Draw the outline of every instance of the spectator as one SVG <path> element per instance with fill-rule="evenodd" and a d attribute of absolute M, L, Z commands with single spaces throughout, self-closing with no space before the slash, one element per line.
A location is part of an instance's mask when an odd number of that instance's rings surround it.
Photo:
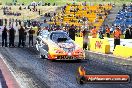
<path fill-rule="evenodd" d="M 21 27 L 21 20 L 19 20 L 19 24 Z"/>
<path fill-rule="evenodd" d="M 9 47 L 12 47 L 10 46 L 14 47 L 14 45 L 15 33 L 16 32 L 14 28 L 13 29 L 13 25 L 9 31 Z"/>
<path fill-rule="evenodd" d="M 18 26 L 17 19 L 14 21 L 16 22 L 16 26 Z"/>
<path fill-rule="evenodd" d="M 24 37 L 24 46 L 26 46 L 26 41 L 27 31 L 26 33 L 27 27 L 25 25 Z"/>
<path fill-rule="evenodd" d="M 45 18 L 44 21 L 45 24 L 47 22 Z"/>
<path fill-rule="evenodd" d="M 70 12 L 73 12 L 74 11 L 72 5 L 70 8 Z"/>
<path fill-rule="evenodd" d="M 39 35 L 41 31 L 41 27 L 38 26 L 37 35 L 38 36 Z"/>
<path fill-rule="evenodd" d="M 99 37 L 100 39 L 104 39 L 104 36 L 102 31 L 99 32 Z"/>
<path fill-rule="evenodd" d="M 88 40 L 88 30 L 86 28 L 82 31 L 83 37 L 83 50 L 87 50 Z"/>
<path fill-rule="evenodd" d="M 113 33 L 114 29 L 114 27 L 113 25 L 110 29 L 110 33 Z"/>
<path fill-rule="evenodd" d="M 106 27 L 106 33 L 108 38 L 110 38 L 110 29 L 108 25 Z"/>
<path fill-rule="evenodd" d="M 7 47 L 7 30 L 6 26 L 5 26 L 2 32 L 2 48 L 3 46 Z"/>
<path fill-rule="evenodd" d="M 28 9 L 30 9 L 30 5 L 28 5 Z"/>
<path fill-rule="evenodd" d="M 7 25 L 7 19 L 5 19 L 5 25 Z"/>
<path fill-rule="evenodd" d="M 48 16 L 46 12 L 44 16 L 47 17 Z"/>
<path fill-rule="evenodd" d="M 127 6 L 125 5 L 127 4 L 124 4 L 122 6 L 124 10 Z"/>
<path fill-rule="evenodd" d="M 3 19 L 0 19 L 0 26 L 3 26 Z"/>
<path fill-rule="evenodd" d="M 53 7 L 54 6 L 57 4 L 53 3 Z"/>
<path fill-rule="evenodd" d="M 22 7 L 20 5 L 19 10 L 22 10 Z"/>
<path fill-rule="evenodd" d="M 29 45 L 30 47 L 30 42 L 32 42 L 32 47 L 33 45 L 33 34 L 35 33 L 34 29 L 33 31 L 31 26 L 31 29 L 28 31 L 29 35 Z"/>
<path fill-rule="evenodd" d="M 50 13 L 48 13 L 48 17 L 50 17 Z"/>
<path fill-rule="evenodd" d="M 47 4 L 48 3 L 45 3 L 45 7 Z"/>
<path fill-rule="evenodd" d="M 125 39 L 129 39 L 130 37 L 130 33 L 129 28 L 126 28 L 125 33 L 124 31 L 125 37 Z"/>
<path fill-rule="evenodd" d="M 11 26 L 11 17 L 9 20 L 9 26 Z"/>
<path fill-rule="evenodd" d="M 28 27 L 32 26 L 31 25 L 31 20 L 27 20 Z"/>
<path fill-rule="evenodd" d="M 24 6 L 25 5 L 23 1 L 22 6 Z"/>
<path fill-rule="evenodd" d="M 50 6 L 50 3 L 48 3 L 48 6 Z"/>
<path fill-rule="evenodd" d="M 75 41 L 75 29 L 73 24 L 69 30 L 69 37 L 73 40 Z"/>
<path fill-rule="evenodd" d="M 94 27 L 91 31 L 92 38 L 96 38 L 97 37 L 97 33 L 96 26 L 94 26 Z"/>
<path fill-rule="evenodd" d="M 24 44 L 24 31 L 25 31 L 23 27 L 21 25 L 21 28 L 19 30 L 19 41 L 18 46 L 19 48 L 21 44 L 24 48 L 25 45 Z"/>
<path fill-rule="evenodd" d="M 40 8 L 38 12 L 39 12 L 39 15 L 41 15 L 41 13 Z"/>

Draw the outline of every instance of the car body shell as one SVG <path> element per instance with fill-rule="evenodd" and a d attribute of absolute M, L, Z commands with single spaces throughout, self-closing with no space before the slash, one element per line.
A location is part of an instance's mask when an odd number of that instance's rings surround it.
<path fill-rule="evenodd" d="M 40 36 L 37 36 L 36 41 L 36 48 L 40 53 L 41 56 L 43 56 L 48 59 L 53 60 L 80 60 L 85 59 L 85 53 L 82 48 L 81 48 L 76 44 L 74 42 L 71 38 L 69 38 L 68 34 L 65 33 L 67 32 L 59 31 L 54 31 L 48 32 L 47 30 L 45 31 L 40 31 L 42 32 L 38 35 Z M 65 41 L 60 41 L 62 39 L 66 39 L 67 38 L 68 39 Z M 63 38 L 59 37 L 60 36 L 61 36 L 62 35 L 63 37 L 67 37 L 66 38 Z M 56 35 L 58 34 L 59 35 L 59 36 L 55 36 Z M 53 35 L 56 37 L 52 37 Z M 56 42 L 55 39 L 57 39 L 57 40 Z M 58 38 L 58 39 L 56 38 L 58 37 Z M 59 43 L 58 41 L 59 40 Z"/>

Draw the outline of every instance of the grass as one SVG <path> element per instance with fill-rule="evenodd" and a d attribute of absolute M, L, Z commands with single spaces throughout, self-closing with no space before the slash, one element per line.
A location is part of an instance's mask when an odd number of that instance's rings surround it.
<path fill-rule="evenodd" d="M 132 1 L 130 0 L 73 0 L 76 2 L 81 2 L 86 1 L 90 4 L 97 4 L 101 3 L 105 4 L 106 3 L 111 3 L 109 2 L 117 4 L 129 3 Z M 70 2 L 71 3 L 74 1 L 72 0 L 16 0 L 19 2 L 17 3 L 21 3 L 25 2 L 23 3 L 28 4 L 32 2 L 33 1 L 39 2 L 40 1 L 44 2 L 48 2 L 52 4 L 55 3 L 57 3 L 59 5 L 63 5 Z M 13 0 L 0 0 L 2 3 L 7 3 L 5 2 L 9 3 L 12 3 Z"/>

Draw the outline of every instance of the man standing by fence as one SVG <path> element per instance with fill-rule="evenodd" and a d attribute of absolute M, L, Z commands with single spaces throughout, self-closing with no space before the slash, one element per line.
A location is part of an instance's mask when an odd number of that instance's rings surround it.
<path fill-rule="evenodd" d="M 10 46 L 14 47 L 15 34 L 16 32 L 14 28 L 13 29 L 13 24 L 9 31 L 9 47 L 12 47 Z"/>
<path fill-rule="evenodd" d="M 19 30 L 19 41 L 18 46 L 19 48 L 21 44 L 23 47 L 25 46 L 24 41 L 24 33 L 25 31 L 23 27 L 21 25 L 21 28 Z"/>
<path fill-rule="evenodd" d="M 7 26 L 5 26 L 2 32 L 2 48 L 3 46 L 7 47 L 7 31 L 8 31 L 6 27 Z"/>
<path fill-rule="evenodd" d="M 31 29 L 28 31 L 29 35 L 29 47 L 30 45 L 30 41 L 32 44 L 33 47 L 33 34 L 35 33 L 34 29 L 33 31 L 31 26 Z"/>

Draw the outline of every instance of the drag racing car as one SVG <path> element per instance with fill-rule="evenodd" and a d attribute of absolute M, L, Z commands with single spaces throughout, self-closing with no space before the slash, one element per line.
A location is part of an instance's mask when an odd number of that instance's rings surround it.
<path fill-rule="evenodd" d="M 80 60 L 85 59 L 85 53 L 82 48 L 81 48 L 76 44 L 74 42 L 68 35 L 66 32 L 62 31 L 54 31 L 48 32 L 48 30 L 44 30 L 40 32 L 36 39 L 36 49 L 40 52 L 40 56 L 41 58 L 45 58 L 51 60 Z"/>

